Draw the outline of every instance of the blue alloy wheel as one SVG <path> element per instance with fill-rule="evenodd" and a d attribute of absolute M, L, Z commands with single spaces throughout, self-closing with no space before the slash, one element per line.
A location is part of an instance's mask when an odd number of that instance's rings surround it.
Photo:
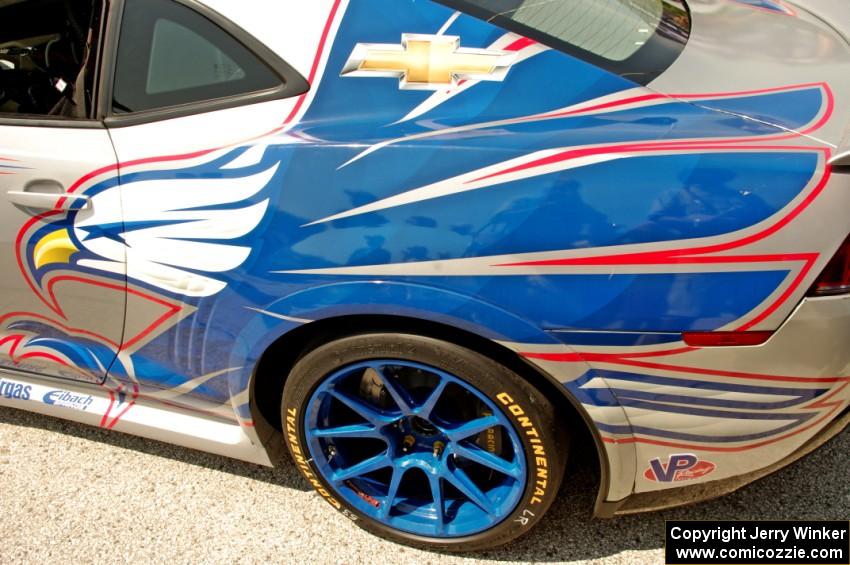
<path fill-rule="evenodd" d="M 492 349 L 490 355 L 440 338 L 390 331 L 391 325 L 381 330 L 340 337 L 299 355 L 285 380 L 280 409 L 283 437 L 297 468 L 325 501 L 362 528 L 386 538 L 415 547 L 445 551 L 474 551 L 494 548 L 520 536 L 539 522 L 557 497 L 569 449 L 569 429 L 563 424 L 570 415 L 555 408 L 560 388 L 539 380 L 521 360 Z M 451 336 L 449 328 L 439 332 Z"/>
<path fill-rule="evenodd" d="M 523 497 L 529 477 L 522 442 L 510 421 L 491 399 L 459 377 L 429 365 L 398 359 L 376 359 L 345 365 L 321 380 L 305 405 L 303 426 L 308 452 L 323 479 L 351 507 L 391 529 L 431 538 L 467 537 L 492 528 L 511 515 Z"/>

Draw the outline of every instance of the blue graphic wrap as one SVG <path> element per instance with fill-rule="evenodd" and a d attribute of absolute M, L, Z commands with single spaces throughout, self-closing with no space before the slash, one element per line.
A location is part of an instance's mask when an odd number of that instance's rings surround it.
<path fill-rule="evenodd" d="M 134 373 L 145 387 L 174 390 L 190 377 L 219 373 L 184 393 L 222 404 L 245 392 L 258 359 L 271 343 L 306 322 L 339 316 L 375 314 L 413 317 L 457 327 L 491 339 L 529 344 L 654 345 L 678 342 L 681 331 L 709 331 L 724 327 L 753 312 L 794 276 L 787 266 L 765 263 L 759 268 L 702 265 L 627 271 L 514 274 L 509 270 L 485 274 L 382 274 L 296 273 L 311 269 L 391 266 L 628 245 L 687 246 L 699 238 L 732 238 L 785 212 L 816 180 L 822 166 L 817 153 L 797 148 L 751 146 L 787 132 L 736 114 L 763 115 L 785 128 L 803 130 L 824 114 L 824 89 L 814 86 L 751 94 L 710 93 L 684 101 L 664 97 L 553 49 L 544 49 L 514 64 L 504 82 L 479 82 L 410 119 L 404 118 L 434 95 L 433 91 L 400 90 L 398 78 L 345 78 L 339 74 L 358 43 L 399 43 L 404 33 L 436 34 L 454 13 L 437 3 L 408 0 L 360 0 L 349 4 L 330 43 L 323 74 L 315 80 L 304 116 L 279 138 L 259 141 L 267 145 L 255 164 L 232 165 L 250 146 L 222 150 L 206 163 L 129 166 L 120 175 L 122 191 L 146 181 L 178 181 L 188 179 L 237 180 L 275 169 L 266 186 L 243 200 L 168 212 L 236 211 L 268 201 L 268 208 L 257 227 L 227 242 L 250 251 L 237 268 L 213 273 L 223 289 L 207 295 L 187 296 L 129 275 L 130 286 L 182 307 L 180 320 L 131 353 Z M 332 221 L 319 220 L 516 159 L 593 147 L 617 153 L 610 160 L 539 172 L 452 194 L 410 200 L 404 204 Z M 159 217 L 74 228 L 77 212 L 41 228 L 30 239 L 28 266 L 38 284 L 57 266 L 35 269 L 34 244 L 62 227 L 80 251 L 71 259 L 76 272 L 125 280 L 90 266 L 100 258 L 85 245 L 99 239 L 126 245 L 128 238 L 149 229 L 193 225 L 189 220 L 170 221 Z M 507 34 L 503 29 L 462 14 L 444 32 L 461 37 L 462 47 L 488 48 Z M 117 353 L 74 348 L 62 353 L 88 368 Z M 629 405 L 664 410 L 666 401 L 617 392 L 612 398 Z M 84 189 L 88 197 L 120 186 L 117 175 Z M 597 111 L 565 112 L 598 99 L 613 104 Z M 685 409 L 713 416 L 718 407 L 697 404 Z M 738 407 L 740 414 L 762 414 L 757 407 Z M 247 403 L 241 398 L 237 414 L 248 417 Z M 171 238 L 204 242 L 203 235 Z M 540 113 L 562 112 L 558 117 L 539 119 Z M 203 274 L 186 266 L 184 273 Z"/>
<path fill-rule="evenodd" d="M 637 434 L 682 441 L 720 443 L 751 441 L 777 435 L 797 427 L 818 415 L 817 411 L 804 411 L 803 406 L 828 393 L 830 389 L 815 389 L 745 385 L 733 383 L 716 383 L 684 378 L 599 370 L 594 369 L 566 386 L 582 404 L 599 407 L 622 406 L 627 414 L 640 414 L 649 411 L 670 415 L 668 427 L 660 428 L 643 425 L 613 425 L 596 421 L 598 428 L 606 433 L 632 435 Z M 699 433 L 692 423 L 685 431 L 678 424 L 689 420 L 676 419 L 673 415 L 710 419 L 714 423 L 713 428 L 722 428 L 731 421 L 748 421 L 761 424 L 775 422 L 767 431 L 744 433 L 746 426 L 736 425 L 733 433 L 721 434 Z M 729 397 L 730 392 L 745 398 L 750 395 L 764 400 L 740 400 Z M 681 392 L 673 394 L 653 391 L 662 387 L 670 387 Z M 618 383 L 638 383 L 646 388 L 642 390 L 624 386 Z M 608 383 L 591 386 L 593 379 L 605 379 Z M 796 407 L 796 411 L 776 411 Z"/>
<path fill-rule="evenodd" d="M 399 121 L 432 93 L 399 90 L 397 78 L 355 79 L 338 76 L 356 43 L 398 43 L 403 33 L 436 33 L 453 12 L 430 2 L 406 2 L 402 9 L 385 10 L 386 1 L 365 0 L 349 5 L 332 46 L 325 71 L 305 116 L 290 134 L 308 139 L 308 143 L 269 145 L 258 164 L 243 168 L 222 169 L 245 150 L 240 148 L 212 162 L 190 168 L 129 174 L 123 181 L 176 178 L 231 178 L 253 174 L 279 162 L 281 169 L 262 197 L 272 196 L 273 204 L 259 231 L 243 238 L 253 251 L 243 266 L 221 276 L 228 286 L 213 299 L 181 299 L 198 312 L 136 354 L 140 374 L 162 386 L 177 383 L 170 375 L 199 375 L 229 367 L 252 366 L 273 340 L 300 324 L 256 312 L 307 320 L 364 313 L 412 316 L 457 326 L 490 338 L 529 343 L 556 343 L 546 330 L 677 332 L 716 329 L 746 315 L 789 279 L 787 270 L 661 274 L 539 276 L 380 276 L 383 285 L 370 285 L 377 277 L 284 274 L 280 271 L 375 265 L 670 241 L 722 235 L 755 226 L 788 206 L 811 182 L 819 163 L 813 153 L 719 151 L 639 156 L 521 180 L 313 226 L 309 222 L 483 167 L 550 148 L 695 139 L 712 141 L 775 135 L 778 129 L 743 118 L 704 109 L 704 103 L 668 102 L 589 115 L 486 127 L 465 133 L 397 143 L 345 165 L 372 144 L 447 128 L 549 112 L 634 88 L 634 84 L 551 49 L 515 65 L 505 83 L 479 83 L 415 119 Z M 783 125 L 800 128 L 816 119 L 823 104 L 823 91 L 814 87 L 796 91 L 734 97 L 710 102 L 731 111 L 763 105 L 783 114 Z M 461 36 L 464 47 L 487 47 L 506 32 L 468 16 L 460 16 L 445 33 Z M 198 388 L 194 393 L 219 399 L 244 390 L 251 372 L 241 369 Z"/>

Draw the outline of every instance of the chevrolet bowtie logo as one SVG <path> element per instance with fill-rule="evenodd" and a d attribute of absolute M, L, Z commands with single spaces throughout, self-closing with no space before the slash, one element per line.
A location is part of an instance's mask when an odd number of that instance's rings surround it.
<path fill-rule="evenodd" d="M 499 81 L 504 79 L 516 57 L 516 53 L 497 50 L 460 48 L 460 38 L 455 36 L 403 34 L 401 45 L 387 44 L 357 44 L 340 76 L 355 77 L 394 77 L 400 79 L 400 89 L 440 90 L 456 86 L 460 80 L 476 80 Z"/>

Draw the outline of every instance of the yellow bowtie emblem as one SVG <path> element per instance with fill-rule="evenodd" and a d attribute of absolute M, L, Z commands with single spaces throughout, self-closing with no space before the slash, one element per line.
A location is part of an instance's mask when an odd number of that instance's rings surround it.
<path fill-rule="evenodd" d="M 460 37 L 455 36 L 403 34 L 401 45 L 387 44 L 357 44 L 340 76 L 351 77 L 389 77 L 400 78 L 400 89 L 439 90 L 454 87 L 462 80 L 502 81 L 518 55 L 514 52 L 485 49 L 460 48 Z"/>

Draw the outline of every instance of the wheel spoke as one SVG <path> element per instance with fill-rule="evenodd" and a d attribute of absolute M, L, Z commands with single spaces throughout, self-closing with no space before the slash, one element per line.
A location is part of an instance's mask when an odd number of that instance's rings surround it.
<path fill-rule="evenodd" d="M 438 402 L 442 394 L 445 390 L 449 381 L 443 378 L 431 393 L 425 402 L 420 407 L 416 409 L 416 414 L 420 417 L 427 419 L 430 419 L 431 413 Z"/>
<path fill-rule="evenodd" d="M 484 466 L 515 479 L 519 479 L 522 474 L 520 466 L 516 463 L 507 461 L 483 449 L 476 445 L 459 443 L 452 446 L 453 451 L 456 455 Z"/>
<path fill-rule="evenodd" d="M 436 512 L 438 524 L 438 528 L 440 533 L 444 532 L 446 523 L 445 509 L 440 474 L 433 473 L 428 475 L 433 501 Z"/>
<path fill-rule="evenodd" d="M 493 505 L 487 496 L 469 477 L 462 469 L 458 468 L 450 469 L 446 466 L 443 477 L 447 480 L 472 502 L 488 514 L 494 513 Z"/>
<path fill-rule="evenodd" d="M 414 403 L 409 393 L 398 383 L 395 380 L 384 373 L 382 365 L 372 365 L 367 371 L 374 371 L 398 407 L 404 415 L 412 415 L 414 412 Z"/>
<path fill-rule="evenodd" d="M 315 429 L 310 432 L 315 436 L 318 437 L 343 438 L 341 437 L 353 438 L 360 437 L 379 438 L 383 437 L 375 426 L 371 424 L 354 424 L 323 429 Z"/>
<path fill-rule="evenodd" d="M 488 415 L 465 423 L 455 428 L 444 430 L 451 441 L 456 442 L 471 436 L 476 435 L 490 428 L 501 425 L 497 417 L 493 415 Z"/>
<path fill-rule="evenodd" d="M 382 504 L 380 511 L 382 521 L 388 517 L 394 504 L 401 481 L 407 469 L 398 466 L 394 466 L 392 476 L 389 484 L 388 493 Z"/>
<path fill-rule="evenodd" d="M 334 482 L 342 482 L 392 465 L 392 461 L 386 451 L 378 455 L 366 459 L 347 468 L 336 471 L 333 476 Z"/>
<path fill-rule="evenodd" d="M 344 392 L 337 390 L 331 390 L 330 394 L 335 398 L 344 404 L 360 416 L 372 424 L 376 427 L 381 427 L 394 421 L 396 417 L 384 413 L 361 399 Z"/>

